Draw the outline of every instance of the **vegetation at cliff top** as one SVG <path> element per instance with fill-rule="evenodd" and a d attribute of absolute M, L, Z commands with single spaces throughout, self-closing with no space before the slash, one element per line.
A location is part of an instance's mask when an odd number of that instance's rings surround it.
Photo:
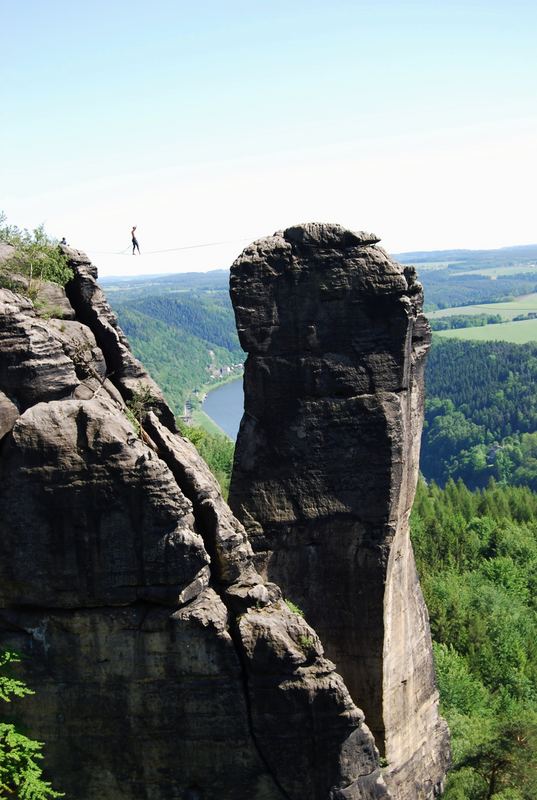
<path fill-rule="evenodd" d="M 27 737 L 14 724 L 0 722 L 0 798 L 18 798 L 18 800 L 50 800 L 64 796 L 53 790 L 50 783 L 42 778 L 42 768 L 38 762 L 43 758 L 42 744 Z M 0 700 L 9 704 L 12 699 L 34 694 L 25 684 L 13 676 L 13 665 L 20 661 L 16 654 L 4 651 L 0 656 Z"/>
<path fill-rule="evenodd" d="M 0 211 L 0 241 L 12 245 L 15 249 L 14 255 L 6 261 L 0 264 L 0 287 L 10 288 L 28 295 L 32 298 L 33 282 L 37 280 L 44 280 L 64 286 L 72 276 L 72 272 L 68 265 L 66 257 L 61 253 L 58 247 L 58 242 L 47 235 L 42 224 L 32 231 L 7 224 L 5 214 Z M 24 284 L 17 280 L 17 275 L 26 279 Z"/>
<path fill-rule="evenodd" d="M 182 435 L 189 439 L 196 447 L 219 482 L 224 498 L 227 499 L 233 462 L 234 444 L 228 437 L 223 434 L 210 433 L 202 428 L 197 426 L 186 425 L 178 420 L 179 429 Z"/>
<path fill-rule="evenodd" d="M 525 487 L 491 486 L 472 493 L 463 484 L 450 481 L 444 490 L 435 485 L 419 485 L 412 515 L 412 534 L 418 569 L 430 617 L 442 711 L 450 726 L 454 765 L 443 797 L 447 800 L 535 800 L 537 792 L 537 496 Z"/>

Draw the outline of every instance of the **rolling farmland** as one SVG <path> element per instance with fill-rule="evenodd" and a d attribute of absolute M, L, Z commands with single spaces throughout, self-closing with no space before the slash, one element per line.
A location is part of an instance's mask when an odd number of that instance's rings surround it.
<path fill-rule="evenodd" d="M 502 341 L 520 344 L 537 341 L 537 319 L 528 320 L 495 324 L 491 324 L 478 327 L 471 327 L 438 331 L 434 333 L 434 337 L 453 338 L 475 341 Z"/>
<path fill-rule="evenodd" d="M 499 314 L 506 320 L 511 320 L 516 316 L 533 312 L 537 313 L 537 292 L 532 294 L 522 295 L 509 301 L 503 302 L 478 304 L 446 308 L 427 312 L 427 316 L 432 319 L 455 315 L 457 314 L 466 315 L 475 315 L 484 313 Z"/>

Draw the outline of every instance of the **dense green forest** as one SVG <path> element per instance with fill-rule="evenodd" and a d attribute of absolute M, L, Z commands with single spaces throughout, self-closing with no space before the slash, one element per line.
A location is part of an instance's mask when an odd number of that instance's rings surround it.
<path fill-rule="evenodd" d="M 426 407 L 421 459 L 421 469 L 426 478 L 443 483 L 449 478 L 462 478 L 470 488 L 486 486 L 491 477 L 501 482 L 529 486 L 537 491 L 537 344 L 516 345 L 503 342 L 471 342 L 455 340 L 441 340 L 434 343 L 429 356 L 426 371 Z"/>
<path fill-rule="evenodd" d="M 206 342 L 222 347 L 237 355 L 244 355 L 239 344 L 231 309 L 228 293 L 214 290 L 205 292 L 193 291 L 179 295 L 158 295 L 150 294 L 142 299 L 128 301 L 122 300 L 115 304 L 120 315 L 126 310 L 136 311 L 157 320 L 164 322 L 174 328 L 179 329 Z"/>
<path fill-rule="evenodd" d="M 487 303 L 503 301 L 510 298 L 531 293 L 537 291 L 537 274 L 529 273 L 518 273 L 511 275 L 494 277 L 478 274 L 460 274 L 450 269 L 424 270 L 419 272 L 419 277 L 424 287 L 426 300 L 424 306 L 426 311 L 441 308 L 448 308 L 479 303 Z"/>
<path fill-rule="evenodd" d="M 412 536 L 422 585 L 430 616 L 442 712 L 449 723 L 452 737 L 453 767 L 444 797 L 451 800 L 536 800 L 537 789 L 537 496 L 525 487 L 490 486 L 472 493 L 460 482 L 449 481 L 444 491 L 434 484 L 419 486 L 412 514 Z"/>

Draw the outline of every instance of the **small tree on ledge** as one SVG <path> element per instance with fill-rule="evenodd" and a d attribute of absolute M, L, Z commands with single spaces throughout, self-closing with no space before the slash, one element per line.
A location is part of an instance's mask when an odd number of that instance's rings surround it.
<path fill-rule="evenodd" d="M 28 738 L 12 724 L 0 722 L 0 798 L 13 798 L 19 800 L 50 800 L 64 796 L 52 789 L 50 782 L 42 780 L 42 770 L 38 762 L 43 758 L 41 751 L 43 744 Z M 12 698 L 35 694 L 26 685 L 8 674 L 9 665 L 19 661 L 19 657 L 11 652 L 2 652 L 0 656 L 0 700 L 10 702 Z"/>

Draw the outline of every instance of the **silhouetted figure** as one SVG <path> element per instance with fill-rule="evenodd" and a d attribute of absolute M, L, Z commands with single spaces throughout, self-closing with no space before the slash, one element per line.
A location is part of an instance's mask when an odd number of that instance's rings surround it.
<path fill-rule="evenodd" d="M 67 242 L 65 237 L 62 237 L 61 242 L 60 240 L 60 245 L 64 245 L 67 246 Z"/>
<path fill-rule="evenodd" d="M 138 254 L 140 254 L 140 250 L 138 242 L 136 236 L 135 232 L 137 226 L 133 226 L 131 233 L 132 241 L 132 254 L 135 255 L 136 248 L 138 250 Z"/>

